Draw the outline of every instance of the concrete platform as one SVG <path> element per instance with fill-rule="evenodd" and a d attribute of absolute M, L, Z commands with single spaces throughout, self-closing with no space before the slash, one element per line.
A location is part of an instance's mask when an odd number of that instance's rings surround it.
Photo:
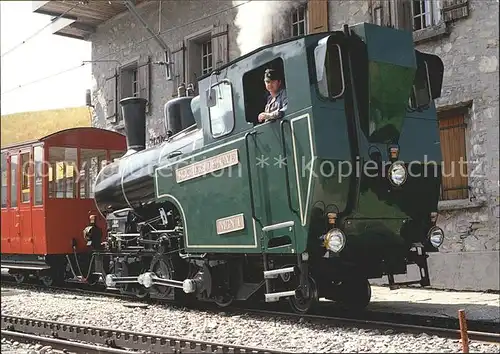
<path fill-rule="evenodd" d="M 458 312 L 461 308 L 465 310 L 466 319 L 477 320 L 500 323 L 500 294 L 496 293 L 472 292 L 460 292 L 418 288 L 404 288 L 391 290 L 387 287 L 372 285 L 372 301 L 366 310 L 401 313 L 409 313 L 427 316 L 432 316 L 450 318 L 458 318 Z"/>

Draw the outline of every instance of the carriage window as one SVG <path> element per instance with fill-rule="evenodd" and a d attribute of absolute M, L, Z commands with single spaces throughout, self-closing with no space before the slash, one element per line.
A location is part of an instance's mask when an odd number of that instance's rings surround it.
<path fill-rule="evenodd" d="M 77 148 L 71 148 L 51 147 L 49 150 L 49 198 L 76 198 L 76 182 Z"/>
<path fill-rule="evenodd" d="M 44 151 L 42 146 L 35 146 L 34 149 L 34 205 L 43 205 L 43 191 L 42 187 L 43 169 L 43 153 Z"/>
<path fill-rule="evenodd" d="M 427 64 L 424 60 L 424 65 L 418 65 L 417 70 L 415 76 L 415 80 L 410 97 L 410 107 L 414 109 L 426 107 L 431 101 L 431 96 Z"/>
<path fill-rule="evenodd" d="M 30 201 L 30 181 L 31 173 L 30 168 L 31 164 L 30 159 L 30 152 L 25 153 L 21 154 L 21 166 L 22 170 L 21 183 L 21 202 L 26 203 Z"/>
<path fill-rule="evenodd" d="M 344 91 L 344 78 L 340 45 L 334 44 L 320 44 L 315 49 L 316 72 L 318 83 L 318 88 L 321 95 L 326 98 L 337 98 L 342 96 Z"/>
<path fill-rule="evenodd" d="M 207 100 L 209 108 L 210 124 L 212 135 L 215 138 L 229 134 L 234 129 L 234 115 L 233 106 L 232 87 L 230 83 L 226 81 L 222 81 L 211 89 L 207 91 Z"/>
<path fill-rule="evenodd" d="M 7 173 L 8 175 L 7 166 L 7 158 L 5 153 L 1 155 L 1 172 L 2 176 L 1 195 L 1 207 L 6 209 L 7 205 L 7 187 L 8 189 L 7 180 Z"/>
<path fill-rule="evenodd" d="M 111 163 L 115 160 L 113 159 L 117 159 L 123 156 L 126 152 L 127 151 L 117 150 L 110 150 L 110 161 L 107 163 Z"/>
<path fill-rule="evenodd" d="M 11 204 L 10 202 L 11 207 L 17 207 L 17 187 L 18 179 L 17 181 L 18 161 L 18 157 L 17 155 L 13 155 L 12 157 L 11 155 L 11 161 L 10 165 L 11 167 L 10 171 L 11 175 Z"/>
<path fill-rule="evenodd" d="M 79 194 L 81 199 L 92 198 L 94 195 L 94 185 L 97 176 L 99 172 L 106 162 L 106 150 L 80 149 L 80 162 L 79 185 Z"/>

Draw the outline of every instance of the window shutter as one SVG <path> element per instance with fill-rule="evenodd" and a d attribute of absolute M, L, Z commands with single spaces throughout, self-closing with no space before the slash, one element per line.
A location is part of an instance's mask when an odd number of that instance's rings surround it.
<path fill-rule="evenodd" d="M 172 77 L 173 85 L 173 91 L 172 95 L 173 97 L 177 96 L 177 89 L 180 85 L 180 84 L 184 82 L 184 54 L 185 48 L 184 43 L 185 42 L 181 41 L 174 46 L 172 51 L 173 67 Z"/>
<path fill-rule="evenodd" d="M 108 76 L 105 80 L 105 87 L 104 92 L 106 104 L 106 111 L 105 115 L 106 119 L 116 123 L 117 119 L 117 91 L 118 75 L 116 69 L 112 67 Z"/>
<path fill-rule="evenodd" d="M 391 11 L 390 0 L 371 0 L 371 22 L 378 25 L 383 26 L 390 27 L 395 25 L 393 20 L 391 17 Z"/>
<path fill-rule="evenodd" d="M 309 14 L 308 23 L 309 21 L 309 27 L 308 32 L 311 33 L 326 32 L 329 30 L 328 17 L 328 0 L 309 0 L 307 6 Z"/>
<path fill-rule="evenodd" d="M 223 24 L 225 25 L 215 26 L 212 32 L 212 45 L 214 65 L 215 68 L 218 68 L 228 62 L 228 35 L 227 24 Z"/>
<path fill-rule="evenodd" d="M 146 113 L 149 113 L 151 104 L 150 101 L 150 55 L 141 55 L 138 62 L 138 66 L 137 70 L 138 74 L 139 97 L 144 98 L 148 101 L 146 107 Z"/>
<path fill-rule="evenodd" d="M 459 161 L 467 161 L 465 138 L 466 125 L 463 114 L 451 112 L 441 112 L 439 115 L 440 141 L 443 160 L 443 173 L 445 174 L 442 178 L 442 194 L 441 198 L 444 200 L 457 199 L 464 199 L 468 198 L 468 191 L 467 164 L 463 164 Z"/>
<path fill-rule="evenodd" d="M 447 22 L 455 20 L 469 16 L 469 0 L 442 0 L 442 11 L 443 21 Z"/>
<path fill-rule="evenodd" d="M 411 7 L 413 2 L 406 0 L 395 0 L 395 8 L 394 6 L 395 14 L 395 26 L 396 28 L 413 32 L 413 22 L 412 11 Z"/>

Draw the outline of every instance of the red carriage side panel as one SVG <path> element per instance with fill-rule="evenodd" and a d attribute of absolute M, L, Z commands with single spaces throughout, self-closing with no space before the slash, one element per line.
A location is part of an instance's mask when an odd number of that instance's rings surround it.
<path fill-rule="evenodd" d="M 88 252 L 83 235 L 84 228 L 88 225 L 90 215 L 97 215 L 96 220 L 101 227 L 105 227 L 105 221 L 99 217 L 93 198 L 93 183 L 89 175 L 96 176 L 98 172 L 106 162 L 124 154 L 126 150 L 126 141 L 123 135 L 111 131 L 94 128 L 78 128 L 57 133 L 44 139 L 46 152 L 47 170 L 46 178 L 47 190 L 45 208 L 45 221 L 47 254 L 70 254 L 74 252 L 72 244 L 76 243 L 76 253 Z"/>
<path fill-rule="evenodd" d="M 90 215 L 96 215 L 98 225 L 105 228 L 105 222 L 97 211 L 93 198 L 92 187 L 89 171 L 93 169 L 94 175 L 110 160 L 124 154 L 126 150 L 125 136 L 112 131 L 88 127 L 60 131 L 35 141 L 6 148 L 2 153 L 2 184 L 1 237 L 2 255 L 28 256 L 73 254 L 73 239 L 76 240 L 77 252 L 87 252 L 82 230 L 88 225 Z"/>

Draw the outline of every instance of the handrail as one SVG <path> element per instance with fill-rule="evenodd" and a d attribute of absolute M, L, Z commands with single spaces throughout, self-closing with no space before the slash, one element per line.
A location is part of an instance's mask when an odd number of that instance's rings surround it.
<path fill-rule="evenodd" d="M 287 194 L 289 209 L 296 213 L 299 212 L 293 208 L 291 199 L 290 188 L 289 173 L 288 166 L 288 162 L 289 161 L 285 161 L 285 175 Z M 280 123 L 280 128 L 282 147 L 283 159 L 287 160 L 286 147 L 285 141 L 284 128 L 285 122 L 289 124 L 291 123 L 288 120 L 282 119 Z"/>
<path fill-rule="evenodd" d="M 251 171 L 250 156 L 248 142 L 248 138 L 250 135 L 254 135 L 255 133 L 254 131 L 250 131 L 245 134 L 245 144 L 247 161 L 248 177 L 249 183 L 250 201 L 251 205 L 252 217 L 256 220 L 260 222 L 257 218 L 255 213 L 255 209 L 253 189 L 252 176 Z"/>

